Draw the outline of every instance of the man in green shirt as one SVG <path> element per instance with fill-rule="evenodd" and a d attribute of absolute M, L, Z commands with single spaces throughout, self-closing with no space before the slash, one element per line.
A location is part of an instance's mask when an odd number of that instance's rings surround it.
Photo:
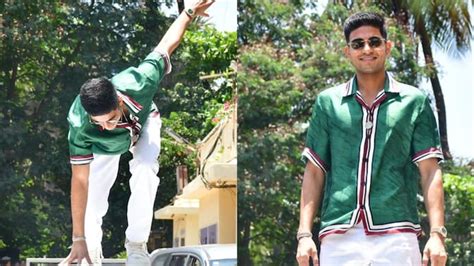
<path fill-rule="evenodd" d="M 96 265 L 101 265 L 102 251 L 101 245 L 102 235 L 102 218 L 108 210 L 108 195 L 117 175 L 120 155 L 128 151 L 132 152 L 133 158 L 130 162 L 131 177 L 130 182 L 131 195 L 129 200 L 127 212 L 128 226 L 126 233 L 127 265 L 150 265 L 146 244 L 151 227 L 153 212 L 153 206 L 159 182 L 157 175 L 159 167 L 157 160 L 160 150 L 160 134 L 161 122 L 158 110 L 152 100 L 162 78 L 172 70 L 169 57 L 179 44 L 188 25 L 196 15 L 207 16 L 205 11 L 215 1 L 205 1 L 201 0 L 193 3 L 175 20 L 157 46 L 141 63 L 138 67 L 130 67 L 110 79 L 104 78 L 95 78 L 87 81 L 81 86 L 80 94 L 73 103 L 68 114 L 70 159 L 72 167 L 71 194 L 71 206 L 73 227 L 72 238 L 73 243 L 70 254 L 62 263 L 69 264 L 76 261 Z"/>
<path fill-rule="evenodd" d="M 444 265 L 446 261 L 444 215 L 442 176 L 437 162 L 442 159 L 436 122 L 427 97 L 418 89 L 395 81 L 384 69 L 393 44 L 388 40 L 383 17 L 378 14 L 361 12 L 348 17 L 344 25 L 344 32 L 347 44 L 343 51 L 354 67 L 356 75 L 348 82 L 323 91 L 318 95 L 310 122 L 303 156 L 306 161 L 300 204 L 300 223 L 297 236 L 298 242 L 297 258 L 299 265 L 307 265 L 310 257 L 315 264 L 330 265 L 414 265 L 427 264 L 429 259 L 433 265 Z M 416 237 L 421 231 L 416 208 L 418 185 L 420 181 L 431 228 L 431 234 L 421 258 Z M 312 236 L 313 219 L 320 206 L 321 222 L 319 234 L 321 249 L 319 257 Z"/>

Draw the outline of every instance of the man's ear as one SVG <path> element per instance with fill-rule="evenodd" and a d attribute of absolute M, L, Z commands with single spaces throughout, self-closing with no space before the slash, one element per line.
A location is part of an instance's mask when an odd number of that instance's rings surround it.
<path fill-rule="evenodd" d="M 349 49 L 348 45 L 345 45 L 343 49 L 343 51 L 346 57 L 349 58 Z"/>
<path fill-rule="evenodd" d="M 393 42 L 392 42 L 389 40 L 387 40 L 385 44 L 385 51 L 387 56 L 389 56 L 391 52 L 393 46 Z"/>

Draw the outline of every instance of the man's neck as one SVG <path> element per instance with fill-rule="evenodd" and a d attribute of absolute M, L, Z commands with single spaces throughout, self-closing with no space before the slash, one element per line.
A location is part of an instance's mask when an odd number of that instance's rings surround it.
<path fill-rule="evenodd" d="M 359 91 L 364 95 L 377 95 L 384 88 L 385 76 L 385 71 L 381 71 L 383 72 L 375 73 L 371 74 L 357 73 L 357 83 Z"/>

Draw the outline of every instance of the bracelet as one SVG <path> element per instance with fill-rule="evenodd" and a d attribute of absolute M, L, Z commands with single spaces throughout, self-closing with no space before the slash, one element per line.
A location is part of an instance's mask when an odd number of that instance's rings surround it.
<path fill-rule="evenodd" d="M 314 237 L 313 236 L 311 232 L 298 232 L 296 237 L 297 241 L 298 241 L 303 238 L 309 237 L 310 238 Z"/>
<path fill-rule="evenodd" d="M 72 238 L 72 242 L 83 241 L 84 241 L 87 239 L 83 236 L 73 236 Z"/>

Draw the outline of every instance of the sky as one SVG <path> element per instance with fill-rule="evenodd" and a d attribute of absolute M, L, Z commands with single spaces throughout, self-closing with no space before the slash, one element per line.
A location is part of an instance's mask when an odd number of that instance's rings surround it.
<path fill-rule="evenodd" d="M 206 11 L 210 15 L 207 22 L 214 25 L 218 31 L 237 31 L 237 0 L 216 0 L 214 4 Z M 176 1 L 174 1 L 173 5 L 170 9 L 164 8 L 164 13 L 168 15 L 172 14 L 177 15 L 178 11 Z M 187 7 L 192 0 L 185 0 L 185 7 Z"/>
<path fill-rule="evenodd" d="M 433 54 L 440 71 L 439 76 L 444 96 L 446 106 L 448 133 L 448 139 L 452 156 L 459 158 L 474 159 L 474 69 L 474 41 L 471 41 L 471 50 L 460 58 L 455 58 L 450 56 L 445 52 L 433 45 Z M 214 25 L 218 30 L 225 31 L 237 31 L 237 0 L 217 0 L 207 11 L 210 15 L 208 22 Z M 428 92 L 432 92 L 431 85 L 428 78 L 420 83 L 420 88 Z M 320 0 L 317 9 L 318 13 L 322 13 L 327 4 L 327 0 Z M 176 4 L 170 9 L 165 10 L 165 14 L 177 14 L 177 9 Z M 474 21 L 474 13 L 472 5 L 470 7 L 471 21 Z M 419 63 L 424 64 L 422 55 Z M 185 0 L 185 4 L 191 1 Z"/>

